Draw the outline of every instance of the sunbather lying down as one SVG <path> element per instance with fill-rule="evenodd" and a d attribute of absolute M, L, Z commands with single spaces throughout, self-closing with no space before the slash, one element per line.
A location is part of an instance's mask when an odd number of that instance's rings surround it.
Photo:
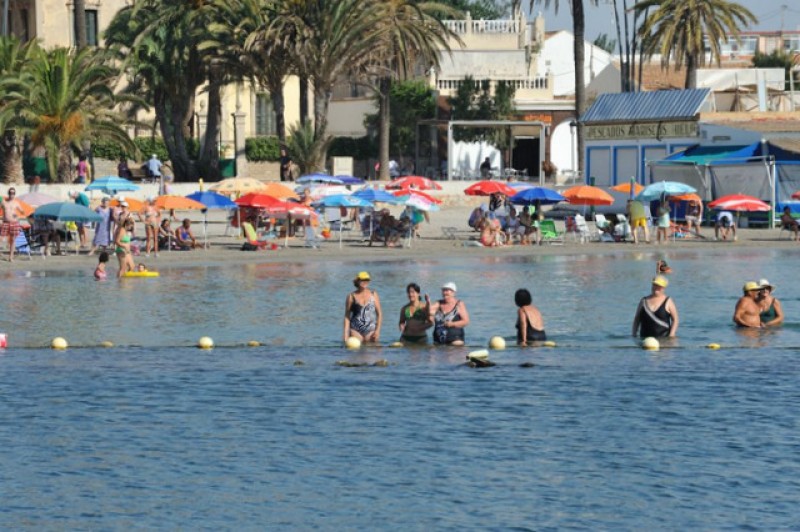
<path fill-rule="evenodd" d="M 388 209 L 384 209 L 380 214 L 379 223 L 373 232 L 369 242 L 369 247 L 374 242 L 383 241 L 385 246 L 396 246 L 401 238 L 407 234 L 410 228 L 410 221 L 406 218 L 397 219 L 389 213 Z"/>

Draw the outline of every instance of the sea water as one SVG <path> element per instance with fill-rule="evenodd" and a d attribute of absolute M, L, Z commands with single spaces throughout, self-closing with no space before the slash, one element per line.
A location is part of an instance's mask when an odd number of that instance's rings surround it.
<path fill-rule="evenodd" d="M 14 273 L 4 279 L 0 332 L 9 333 L 9 346 L 0 357 L 0 526 L 4 529 L 405 529 L 643 529 L 796 528 L 800 522 L 800 438 L 798 430 L 800 320 L 792 251 L 740 249 L 713 249 L 585 255 L 164 268 L 160 278 L 94 282 L 90 272 Z M 356 272 L 368 269 L 384 308 L 383 342 L 394 342 L 406 283 L 415 281 L 435 298 L 443 282 L 455 281 L 471 316 L 466 348 L 372 348 L 354 352 L 340 347 L 344 300 Z M 654 273 L 656 258 L 667 258 L 673 269 L 668 290 L 680 312 L 679 339 L 657 352 L 644 352 L 630 335 L 633 312 Z M 499 334 L 513 339 L 516 314 L 512 294 L 519 287 L 529 287 L 557 347 L 492 351 L 495 367 L 475 370 L 464 365 L 465 355 Z M 774 331 L 746 334 L 732 327 L 731 316 L 743 282 L 765 277 L 776 285 L 788 322 Z M 64 336 L 73 347 L 63 352 L 45 349 L 54 336 Z M 200 336 L 211 336 L 219 347 L 206 351 L 192 347 Z M 244 347 L 249 339 L 264 342 L 261 347 Z M 716 351 L 704 348 L 711 341 L 723 345 Z M 117 347 L 95 348 L 104 339 Z M 341 367 L 341 360 L 364 366 Z"/>

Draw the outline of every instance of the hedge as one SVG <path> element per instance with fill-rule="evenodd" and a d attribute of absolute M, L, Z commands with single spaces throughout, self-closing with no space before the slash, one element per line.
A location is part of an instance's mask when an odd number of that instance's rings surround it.
<path fill-rule="evenodd" d="M 280 160 L 280 144 L 278 138 L 273 136 L 251 137 L 245 140 L 245 150 L 247 161 L 258 162 L 268 161 L 272 162 Z"/>

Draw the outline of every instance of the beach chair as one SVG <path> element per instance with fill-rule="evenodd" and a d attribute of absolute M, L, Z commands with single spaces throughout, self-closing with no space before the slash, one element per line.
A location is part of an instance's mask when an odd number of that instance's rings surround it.
<path fill-rule="evenodd" d="M 597 213 L 594 216 L 595 226 L 598 232 L 598 233 L 602 233 L 609 225 L 609 221 L 605 217 L 603 214 Z"/>
<path fill-rule="evenodd" d="M 542 242 L 547 242 L 551 244 L 564 244 L 564 238 L 563 233 L 558 232 L 555 225 L 555 221 L 546 219 L 539 222 L 539 230 L 541 233 Z"/>
<path fill-rule="evenodd" d="M 254 250 L 265 250 L 268 244 L 267 241 L 260 239 L 253 225 L 249 222 L 242 222 L 242 228 L 244 232 L 246 242 L 242 249 L 247 249 L 249 244 L 249 249 Z"/>
<path fill-rule="evenodd" d="M 618 214 L 616 215 L 618 223 L 615 227 L 615 236 L 619 237 L 620 241 L 625 241 L 628 236 L 632 234 L 631 228 L 625 215 L 623 214 Z"/>
<path fill-rule="evenodd" d="M 580 214 L 576 214 L 573 219 L 574 219 L 574 229 L 573 234 L 576 240 L 580 240 L 581 243 L 585 243 L 586 241 L 590 240 L 592 236 L 587 223 L 584 217 Z"/>
<path fill-rule="evenodd" d="M 27 234 L 24 229 L 20 229 L 17 236 L 15 240 L 15 249 L 17 254 L 27 254 L 29 260 L 32 260 L 32 254 L 31 245 Z"/>

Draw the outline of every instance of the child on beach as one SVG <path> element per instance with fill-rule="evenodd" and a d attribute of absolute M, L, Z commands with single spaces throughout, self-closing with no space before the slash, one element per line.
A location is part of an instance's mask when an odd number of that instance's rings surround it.
<path fill-rule="evenodd" d="M 109 260 L 109 256 L 107 252 L 104 251 L 100 253 L 98 260 L 98 264 L 94 272 L 94 278 L 97 280 L 107 280 L 106 264 Z"/>
<path fill-rule="evenodd" d="M 136 268 L 136 271 L 139 272 L 145 272 L 149 271 L 146 265 L 142 263 L 139 263 Z"/>

